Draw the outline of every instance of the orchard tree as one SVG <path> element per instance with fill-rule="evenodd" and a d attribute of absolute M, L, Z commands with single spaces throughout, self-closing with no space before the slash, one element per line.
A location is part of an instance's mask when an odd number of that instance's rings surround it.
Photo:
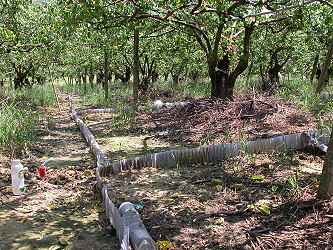
<path fill-rule="evenodd" d="M 57 6 L 52 2 L 24 1 L 12 1 L 8 0 L 3 2 L 0 8 L 2 21 L 0 30 L 5 34 L 2 38 L 0 49 L 0 53 L 2 58 L 7 64 L 12 66 L 12 71 L 16 74 L 15 81 L 16 87 L 33 84 L 30 77 L 36 77 L 36 79 L 45 78 L 45 75 L 41 76 L 37 76 L 37 74 L 48 72 L 42 69 L 46 67 L 48 56 L 48 52 L 57 50 L 62 51 L 59 46 L 62 42 L 59 36 L 57 17 L 59 12 Z"/>
<path fill-rule="evenodd" d="M 333 195 L 333 133 L 331 129 L 331 134 L 327 152 L 326 155 L 319 186 L 317 196 L 318 199 L 330 199 Z M 326 55 L 326 59 L 324 63 L 323 70 L 327 70 L 329 64 L 332 59 L 333 49 L 333 36 L 332 36 L 327 54 Z M 328 28 L 333 28 L 333 21 L 332 16 L 327 23 L 327 24 L 331 26 Z M 322 71 L 322 73 L 319 78 L 323 81 L 325 76 Z M 331 12 L 333 9 L 333 5 L 329 4 L 327 4 L 330 8 Z M 317 91 L 321 90 L 318 88 L 323 86 L 319 86 L 320 82 L 322 84 L 324 84 L 319 81 L 317 89 Z"/>
<path fill-rule="evenodd" d="M 312 52 L 311 61 L 311 66 L 312 68 L 310 78 L 311 82 L 316 75 L 318 82 L 316 90 L 318 92 L 322 91 L 323 88 L 328 79 L 327 80 L 327 76 L 332 72 L 333 68 L 330 64 L 330 44 L 332 40 L 333 24 L 333 5 L 328 1 L 321 1 L 307 6 L 299 16 L 303 18 L 298 18 L 299 22 L 303 27 L 303 30 L 305 34 L 305 43 L 308 47 L 308 50 Z"/>
<path fill-rule="evenodd" d="M 325 200 L 328 199 L 333 196 L 333 133 L 331 133 L 330 140 L 328 145 L 328 149 L 326 154 L 322 172 L 320 180 L 320 183 L 317 194 L 317 198 Z"/>
<path fill-rule="evenodd" d="M 3 62 L 8 65 L 11 65 L 12 71 L 16 76 L 14 81 L 15 83 L 15 89 L 24 85 L 31 85 L 27 77 L 29 72 L 34 66 L 31 58 L 29 59 L 27 55 L 41 45 L 37 44 L 34 44 L 30 38 L 31 29 L 27 11 L 23 6 L 29 3 L 29 1 L 5 1 L 0 8 L 1 19 L 0 30 L 1 35 L 0 38 L 0 55 Z M 11 70 L 7 67 L 8 70 Z"/>
<path fill-rule="evenodd" d="M 252 60 L 258 61 L 256 67 L 260 74 L 261 78 L 261 89 L 264 91 L 270 91 L 277 87 L 277 85 L 280 81 L 280 74 L 285 65 L 289 62 L 290 68 L 295 61 L 296 61 L 298 56 L 296 51 L 297 51 L 299 47 L 302 48 L 302 36 L 298 26 L 294 24 L 290 18 L 286 17 L 281 17 L 282 19 L 278 22 L 271 22 L 265 25 L 265 23 L 257 28 L 253 38 L 253 47 L 251 55 L 253 56 Z M 289 69 L 286 70 L 289 74 Z"/>
<path fill-rule="evenodd" d="M 256 25 L 263 19 L 266 23 L 270 21 L 274 22 L 281 17 L 276 17 L 276 13 L 284 13 L 291 12 L 295 7 L 300 8 L 304 5 L 316 1 L 312 0 L 306 2 L 297 0 L 265 1 L 266 2 L 249 0 L 231 1 L 203 1 L 199 0 L 195 2 L 181 1 L 133 1 L 123 1 L 110 3 L 109 1 L 82 1 L 78 3 L 75 1 L 67 1 L 66 5 L 69 10 L 64 12 L 70 20 L 76 22 L 87 22 L 101 29 L 111 29 L 117 27 L 125 26 L 133 22 L 138 22 L 145 19 L 146 21 L 139 26 L 143 27 L 152 23 L 160 24 L 160 27 L 156 27 L 156 31 L 162 34 L 172 30 L 185 34 L 189 37 L 196 40 L 199 48 L 205 53 L 206 59 L 205 59 L 211 82 L 211 95 L 216 97 L 232 99 L 235 82 L 237 78 L 247 67 L 249 61 L 251 36 Z M 268 18 L 261 18 L 264 16 Z"/>

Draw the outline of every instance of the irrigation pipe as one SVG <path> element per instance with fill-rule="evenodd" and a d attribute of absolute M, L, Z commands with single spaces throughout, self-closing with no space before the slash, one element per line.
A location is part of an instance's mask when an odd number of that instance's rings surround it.
<path fill-rule="evenodd" d="M 162 109 L 160 108 L 165 108 L 169 109 L 176 106 L 183 106 L 187 104 L 188 102 L 167 103 L 163 103 L 160 101 L 156 101 L 153 105 L 149 106 L 140 106 L 138 107 L 138 111 L 143 111 L 152 109 L 153 110 Z M 85 114 L 89 114 L 108 113 L 113 113 L 113 114 L 121 112 L 128 112 L 132 110 L 134 110 L 130 107 L 126 107 L 122 109 L 121 110 L 112 108 L 106 109 L 90 109 L 79 111 L 76 114 L 79 116 Z"/>
<path fill-rule="evenodd" d="M 108 195 L 108 186 L 103 178 L 109 175 L 133 168 L 140 169 L 146 167 L 171 167 L 195 164 L 206 162 L 212 163 L 221 160 L 227 159 L 236 156 L 241 152 L 251 153 L 278 152 L 282 152 L 290 149 L 295 150 L 300 150 L 309 145 L 314 145 L 324 151 L 330 137 L 330 131 L 326 129 L 274 137 L 274 138 L 218 145 L 207 146 L 189 149 L 169 151 L 113 162 L 110 161 L 98 144 L 89 129 L 79 117 L 78 115 L 96 113 L 116 113 L 120 111 L 113 109 L 92 109 L 76 112 L 74 106 L 74 101 L 70 99 L 71 115 L 80 129 L 91 148 L 97 160 L 96 176 L 97 186 L 102 193 L 105 210 L 110 223 L 116 230 L 118 239 L 121 243 L 121 250 L 130 250 L 132 245 L 134 250 L 156 250 L 157 248 L 155 243 L 148 233 L 139 215 L 131 203 L 125 202 L 117 209 Z M 155 109 L 164 108 L 170 108 L 177 105 L 185 105 L 185 102 L 173 104 L 155 103 L 151 108 Z M 146 107 L 140 109 L 143 110 L 148 108 Z M 131 108 L 126 108 L 123 110 L 128 110 Z"/>

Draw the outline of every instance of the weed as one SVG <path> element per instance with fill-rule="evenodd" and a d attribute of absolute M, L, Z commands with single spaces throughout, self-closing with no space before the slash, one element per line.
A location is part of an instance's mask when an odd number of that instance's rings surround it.
<path fill-rule="evenodd" d="M 256 162 L 256 160 L 258 156 L 260 153 L 260 149 L 254 149 L 250 152 L 249 148 L 248 150 L 247 142 L 246 144 L 245 142 L 241 144 L 241 148 L 240 152 L 244 154 L 245 155 L 247 159 L 250 163 L 251 166 L 255 166 Z"/>
<path fill-rule="evenodd" d="M 300 189 L 298 182 L 298 169 L 295 169 L 295 172 L 291 174 L 288 175 L 286 179 L 286 182 L 290 184 L 292 186 L 289 189 L 290 196 L 293 197 L 293 196 L 298 197 Z"/>
<path fill-rule="evenodd" d="M 180 169 L 180 165 L 177 163 L 176 158 L 174 154 L 171 154 L 173 159 L 173 163 L 176 168 L 178 174 L 180 174 L 181 170 Z"/>
<path fill-rule="evenodd" d="M 228 143 L 232 143 L 233 142 L 232 139 L 231 133 L 228 127 L 225 125 L 223 129 L 224 130 L 222 130 L 225 135 L 225 137 L 224 135 L 225 139 L 224 142 Z"/>

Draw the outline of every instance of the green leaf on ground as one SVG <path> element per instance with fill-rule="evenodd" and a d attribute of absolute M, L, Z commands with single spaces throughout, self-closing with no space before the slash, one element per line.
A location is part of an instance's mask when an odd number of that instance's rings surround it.
<path fill-rule="evenodd" d="M 260 208 L 260 213 L 264 215 L 270 215 L 270 211 L 268 207 L 269 206 L 263 205 L 261 205 Z"/>
<path fill-rule="evenodd" d="M 171 204 L 175 202 L 175 200 L 171 198 L 167 199 L 166 198 L 165 203 Z"/>
<path fill-rule="evenodd" d="M 222 180 L 218 179 L 213 179 L 210 181 L 214 184 L 216 184 L 219 185 L 217 184 L 221 185 L 222 184 Z"/>
<path fill-rule="evenodd" d="M 254 175 L 249 178 L 252 180 L 260 181 L 264 180 L 265 177 L 263 175 L 257 174 L 259 175 Z"/>

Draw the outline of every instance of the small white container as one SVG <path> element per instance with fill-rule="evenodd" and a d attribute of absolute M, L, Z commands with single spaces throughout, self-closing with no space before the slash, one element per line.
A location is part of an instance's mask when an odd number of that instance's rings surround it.
<path fill-rule="evenodd" d="M 20 162 L 20 160 L 16 159 L 17 160 L 13 160 L 11 168 L 12 189 L 13 194 L 15 195 L 19 195 L 23 194 L 25 189 L 24 182 L 24 171 L 23 166 Z"/>

